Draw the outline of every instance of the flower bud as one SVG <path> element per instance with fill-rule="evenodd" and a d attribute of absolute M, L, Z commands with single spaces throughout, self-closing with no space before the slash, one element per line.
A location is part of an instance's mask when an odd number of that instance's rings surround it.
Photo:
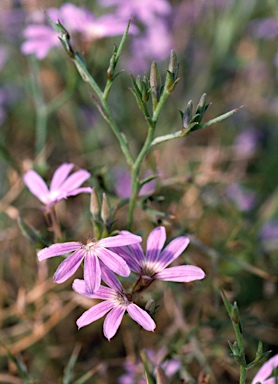
<path fill-rule="evenodd" d="M 153 61 L 151 66 L 150 75 L 150 82 L 151 90 L 153 93 L 155 97 L 156 101 L 159 101 L 161 85 L 161 80 L 160 75 L 157 64 L 155 61 Z"/>
<path fill-rule="evenodd" d="M 169 66 L 168 68 L 169 72 L 171 72 L 173 76 L 173 80 L 176 80 L 178 76 L 179 64 L 177 60 L 177 56 L 174 50 L 171 50 Z"/>
<path fill-rule="evenodd" d="M 111 215 L 111 211 L 107 197 L 106 193 L 103 193 L 101 211 L 101 218 L 103 222 L 107 228 L 110 226 L 112 220 Z"/>
<path fill-rule="evenodd" d="M 92 188 L 90 204 L 90 211 L 92 215 L 94 221 L 99 219 L 99 210 L 100 212 L 98 196 L 96 192 L 95 188 Z"/>

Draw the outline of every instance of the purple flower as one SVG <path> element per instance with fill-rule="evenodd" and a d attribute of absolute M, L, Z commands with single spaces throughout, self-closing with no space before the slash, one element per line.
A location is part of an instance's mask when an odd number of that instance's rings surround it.
<path fill-rule="evenodd" d="M 270 17 L 268 18 L 264 18 L 255 20 L 251 22 L 251 29 L 253 26 L 253 32 L 255 36 L 255 37 L 269 39 L 275 39 L 278 35 L 278 18 Z"/>
<path fill-rule="evenodd" d="M 111 270 L 119 275 L 127 277 L 130 273 L 130 269 L 125 261 L 117 253 L 117 247 L 124 246 L 143 241 L 141 237 L 134 235 L 127 231 L 124 233 L 116 236 L 104 238 L 98 241 L 88 240 L 86 245 L 79 242 L 70 242 L 53 244 L 49 247 L 43 249 L 38 252 L 38 258 L 40 261 L 52 257 L 66 254 L 72 252 L 58 267 L 54 275 L 54 281 L 57 283 L 62 283 L 74 274 L 84 259 L 84 278 L 88 291 L 93 292 L 97 290 L 100 286 L 102 273 L 99 258 Z M 107 249 L 107 247 L 113 247 L 114 250 Z"/>
<path fill-rule="evenodd" d="M 90 177 L 90 173 L 83 169 L 81 169 L 73 173 L 69 177 L 69 174 L 75 165 L 71 163 L 64 163 L 58 167 L 55 172 L 50 183 L 50 187 L 48 188 L 45 182 L 38 173 L 33 170 L 29 171 L 23 175 L 23 179 L 25 184 L 28 188 L 45 206 L 48 210 L 53 204 L 70 196 L 74 196 L 83 193 L 91 193 L 91 187 L 85 187 L 79 188 L 82 183 Z"/>
<path fill-rule="evenodd" d="M 275 219 L 265 222 L 260 231 L 260 239 L 262 243 L 264 249 L 268 251 L 276 250 L 278 247 L 278 220 L 273 220 Z"/>
<path fill-rule="evenodd" d="M 123 34 L 127 26 L 127 21 L 117 18 L 113 15 L 108 14 L 97 18 L 88 10 L 70 3 L 65 3 L 59 8 L 50 8 L 47 12 L 48 16 L 56 23 L 60 21 L 69 32 L 73 38 L 75 34 L 81 35 L 84 42 L 89 42 L 101 38 Z M 45 58 L 51 48 L 57 46 L 61 45 L 56 31 L 51 27 L 39 24 L 31 24 L 25 29 L 24 34 L 26 40 L 22 45 L 21 49 L 24 54 L 29 54 L 33 53 L 39 59 Z M 130 30 L 132 34 L 138 30 L 133 25 Z"/>
<path fill-rule="evenodd" d="M 114 168 L 113 171 L 115 186 L 115 191 L 117 195 L 121 198 L 129 198 L 131 194 L 131 176 L 129 172 L 122 168 Z M 152 180 L 142 186 L 139 192 L 139 196 L 144 196 L 153 194 L 155 190 L 155 182 L 156 181 Z M 145 177 L 149 176 L 147 173 Z"/>
<path fill-rule="evenodd" d="M 252 128 L 249 128 L 244 130 L 238 134 L 234 143 L 234 149 L 236 154 L 241 157 L 245 156 L 249 157 L 254 155 L 258 147 L 260 136 L 256 130 Z"/>
<path fill-rule="evenodd" d="M 88 289 L 87 285 L 84 280 L 75 279 L 73 283 L 73 289 L 78 293 L 86 297 L 91 298 L 102 299 L 104 301 L 94 306 L 82 314 L 82 315 L 77 321 L 77 325 L 79 329 L 97 320 L 107 314 L 103 327 L 104 336 L 109 340 L 115 335 L 119 327 L 124 314 L 127 311 L 131 318 L 135 321 L 147 331 L 154 331 L 156 324 L 148 313 L 132 302 L 130 298 L 124 293 L 123 288 L 119 280 L 115 277 L 113 278 L 111 272 L 102 276 L 109 287 L 100 286 L 97 292 L 91 293 Z"/>
<path fill-rule="evenodd" d="M 234 202 L 236 206 L 239 211 L 246 212 L 253 208 L 256 202 L 256 196 L 254 191 L 250 190 L 248 190 L 242 187 L 237 183 L 231 183 L 226 189 L 227 196 Z"/>
<path fill-rule="evenodd" d="M 187 237 L 181 236 L 173 240 L 162 250 L 166 240 L 166 232 L 164 227 L 160 226 L 152 230 L 147 240 L 146 254 L 143 253 L 142 247 L 138 244 L 133 244 L 128 247 L 120 249 L 119 254 L 125 259 L 131 270 L 141 275 L 142 278 L 148 286 L 154 279 L 169 281 L 180 282 L 188 282 L 203 279 L 205 275 L 204 271 L 198 267 L 190 265 L 176 266 L 169 268 L 165 268 L 171 263 L 182 253 L 189 244 L 189 240 Z M 126 231 L 122 231 L 123 234 Z"/>
<path fill-rule="evenodd" d="M 269 378 L 269 377 L 274 369 L 278 367 L 278 354 L 277 354 L 271 358 L 266 362 L 264 363 L 257 373 L 252 381 L 252 384 L 258 384 L 256 383 L 267 384 L 275 384 L 278 377 L 277 373 L 274 377 Z"/>
<path fill-rule="evenodd" d="M 144 24 L 144 25 L 153 23 L 157 16 L 164 16 L 168 15 L 171 11 L 171 7 L 167 0 L 139 0 L 141 1 L 135 0 L 124 1 L 120 0 L 99 0 L 100 5 L 105 7 L 116 6 L 117 8 L 117 14 L 124 19 L 127 20 L 134 17 L 137 20 Z"/>

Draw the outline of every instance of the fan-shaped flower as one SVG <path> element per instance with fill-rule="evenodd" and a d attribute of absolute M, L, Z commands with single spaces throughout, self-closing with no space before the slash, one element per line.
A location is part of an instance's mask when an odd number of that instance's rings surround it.
<path fill-rule="evenodd" d="M 49 188 L 39 174 L 33 170 L 29 171 L 23 175 L 23 179 L 25 184 L 34 196 L 35 195 L 44 205 L 48 209 L 54 204 L 70 196 L 74 196 L 83 193 L 91 193 L 92 190 L 91 187 L 85 187 L 79 188 L 82 183 L 90 177 L 90 174 L 87 170 L 81 169 L 73 173 L 69 177 L 69 174 L 75 165 L 71 163 L 64 163 L 58 167 L 54 173 Z"/>
<path fill-rule="evenodd" d="M 125 312 L 127 311 L 131 318 L 148 331 L 154 331 L 156 324 L 148 313 L 132 302 L 130 297 L 124 293 L 123 287 L 118 279 L 104 267 L 103 270 L 108 273 L 104 272 L 103 279 L 110 287 L 100 286 L 98 291 L 91 293 L 88 290 L 87 285 L 84 280 L 75 279 L 73 283 L 73 289 L 78 293 L 86 297 L 105 300 L 102 302 L 97 304 L 82 314 L 82 315 L 77 321 L 78 328 L 83 327 L 97 320 L 107 314 L 103 327 L 104 336 L 109 340 L 115 335 L 119 327 Z"/>
<path fill-rule="evenodd" d="M 204 271 L 198 267 L 190 265 L 174 266 L 175 267 L 166 268 L 171 263 L 182 253 L 189 244 L 189 240 L 187 237 L 181 236 L 173 240 L 163 249 L 166 239 L 166 232 L 164 227 L 161 226 L 154 229 L 150 234 L 147 240 L 146 254 L 143 253 L 142 247 L 138 244 L 133 244 L 128 247 L 122 248 L 118 251 L 121 257 L 125 259 L 131 270 L 141 275 L 141 277 L 145 285 L 149 285 L 152 281 L 157 279 L 161 280 L 179 282 L 188 282 L 203 279 L 205 275 Z"/>
<path fill-rule="evenodd" d="M 54 275 L 54 281 L 57 283 L 62 283 L 65 281 L 75 273 L 84 259 L 84 279 L 88 290 L 91 292 L 98 290 L 101 282 L 101 269 L 99 259 L 101 259 L 106 266 L 114 272 L 122 276 L 128 277 L 130 273 L 130 269 L 124 259 L 121 258 L 117 253 L 118 247 L 128 245 L 142 241 L 141 237 L 125 231 L 125 233 L 110 237 L 104 238 L 98 241 L 94 241 L 93 239 L 89 239 L 85 245 L 79 242 L 70 242 L 53 244 L 49 247 L 43 249 L 38 252 L 38 257 L 39 261 L 49 258 L 73 252 L 58 267 Z M 112 251 L 106 247 L 113 247 L 113 251 Z"/>

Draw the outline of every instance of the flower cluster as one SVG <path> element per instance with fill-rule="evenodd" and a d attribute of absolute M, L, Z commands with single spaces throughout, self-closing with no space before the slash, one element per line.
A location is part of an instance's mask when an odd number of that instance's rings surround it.
<path fill-rule="evenodd" d="M 50 8 L 47 10 L 47 14 L 53 22 L 57 23 L 58 19 L 73 37 L 78 35 L 82 37 L 82 41 L 86 43 L 103 38 L 123 34 L 127 25 L 128 19 L 125 20 L 116 18 L 111 14 L 107 14 L 100 17 L 97 17 L 88 10 L 70 3 L 65 3 L 59 8 Z M 55 30 L 47 24 L 38 23 L 34 23 L 27 26 L 24 32 L 25 41 L 22 43 L 21 49 L 24 54 L 33 54 L 39 59 L 44 59 L 47 55 L 51 48 L 62 45 L 61 44 Z M 136 27 L 132 27 L 130 31 L 132 33 L 136 31 Z"/>
<path fill-rule="evenodd" d="M 195 266 L 185 265 L 167 268 L 185 249 L 189 243 L 189 238 L 181 236 L 171 241 L 163 250 L 166 239 L 166 230 L 161 226 L 154 229 L 150 234 L 147 240 L 146 255 L 139 244 L 142 238 L 127 231 L 122 231 L 117 235 L 103 238 L 97 241 L 90 237 L 85 244 L 75 241 L 54 244 L 38 251 L 38 260 L 42 260 L 65 254 L 65 258 L 58 267 L 54 275 L 54 282 L 63 283 L 75 274 L 80 265 L 84 263 L 84 280 L 75 279 L 73 283 L 73 290 L 85 297 L 104 300 L 102 302 L 89 309 L 76 321 L 79 328 L 83 327 L 107 314 L 103 327 L 105 337 L 110 340 L 114 336 L 118 329 L 125 312 L 147 331 L 153 331 L 157 325 L 148 313 L 133 302 L 133 294 L 144 290 L 155 280 L 160 280 L 180 282 L 186 282 L 203 279 L 205 275 L 202 269 Z M 90 187 L 79 188 L 81 184 L 90 176 L 89 172 L 82 170 L 77 171 L 69 176 L 74 164 L 64 163 L 55 171 L 49 189 L 41 177 L 33 170 L 28 171 L 23 177 L 25 183 L 31 192 L 49 209 L 56 203 L 64 198 L 86 192 L 92 192 Z M 131 293 L 126 293 L 116 274 L 126 278 L 134 271 L 139 277 Z M 102 285 L 102 280 L 107 286 Z"/>

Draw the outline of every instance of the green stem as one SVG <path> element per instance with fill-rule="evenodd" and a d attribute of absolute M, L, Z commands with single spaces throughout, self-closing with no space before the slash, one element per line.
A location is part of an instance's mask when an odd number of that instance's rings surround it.
<path fill-rule="evenodd" d="M 141 166 L 143 161 L 150 149 L 152 144 L 157 121 L 162 109 L 169 94 L 165 89 L 162 94 L 154 112 L 152 118 L 147 120 L 148 124 L 148 132 L 146 140 L 137 157 L 132 167 L 132 180 L 131 193 L 128 211 L 127 226 L 128 229 L 131 230 L 133 221 L 133 217 L 137 198 L 140 186 L 139 175 Z"/>
<path fill-rule="evenodd" d="M 115 121 L 110 108 L 101 90 L 89 72 L 83 60 L 77 52 L 74 52 L 74 56 L 72 60 L 75 62 L 76 67 L 84 81 L 89 83 L 89 84 L 96 94 L 98 99 L 93 98 L 99 110 L 106 121 L 107 121 L 111 128 L 119 143 L 123 153 L 128 163 L 128 164 L 132 166 L 134 162 L 130 151 L 127 143 L 125 139 Z"/>
<path fill-rule="evenodd" d="M 246 382 L 246 373 L 247 371 L 245 367 L 241 365 L 240 368 L 240 379 L 239 383 L 241 384 L 245 384 Z"/>

